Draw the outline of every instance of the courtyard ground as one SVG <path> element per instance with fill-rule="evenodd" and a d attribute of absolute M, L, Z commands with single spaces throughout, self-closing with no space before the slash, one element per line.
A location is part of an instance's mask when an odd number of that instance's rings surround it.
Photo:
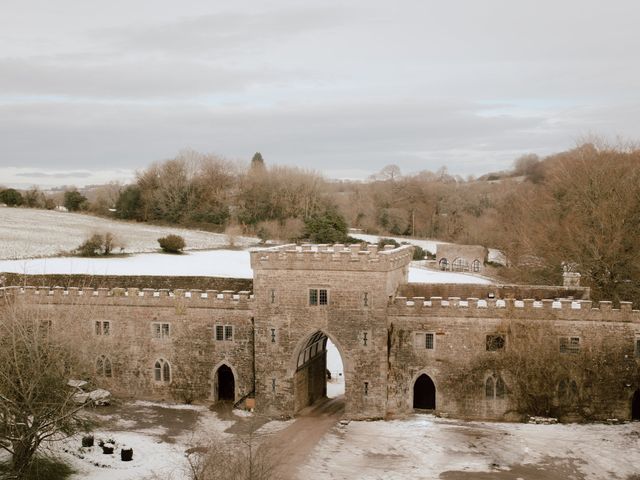
<path fill-rule="evenodd" d="M 203 447 L 213 440 L 232 443 L 251 429 L 256 431 L 255 440 L 271 452 L 277 452 L 278 464 L 273 479 L 372 479 L 515 480 L 593 480 L 610 479 L 629 480 L 640 474 L 640 422 L 617 425 L 537 425 L 484 422 L 466 422 L 420 414 L 412 415 L 405 419 L 385 421 L 340 421 L 343 414 L 342 398 L 338 397 L 309 408 L 294 420 L 280 421 L 256 417 L 248 413 L 228 408 L 212 411 L 205 406 L 187 406 L 137 401 L 95 410 L 95 417 L 100 423 L 94 434 L 97 439 L 113 439 L 119 446 L 126 445 L 134 448 L 134 461 L 127 463 L 120 462 L 118 454 L 104 456 L 98 448 L 79 450 L 81 435 L 54 445 L 51 449 L 77 470 L 71 480 L 144 479 L 182 480 L 188 478 L 186 452 L 190 449 Z"/>

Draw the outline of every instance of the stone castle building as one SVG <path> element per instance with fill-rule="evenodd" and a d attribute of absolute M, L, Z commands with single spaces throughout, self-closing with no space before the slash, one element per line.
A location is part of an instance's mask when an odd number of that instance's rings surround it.
<path fill-rule="evenodd" d="M 473 418 L 502 419 L 512 410 L 508 376 L 488 369 L 476 390 L 458 396 L 449 384 L 456 365 L 471 362 L 475 355 L 502 355 L 516 344 L 511 324 L 548 326 L 546 341 L 568 356 L 592 347 L 603 334 L 612 334 L 628 346 L 632 356 L 640 355 L 640 311 L 632 310 L 631 303 L 621 302 L 619 309 L 613 309 L 611 302 L 591 303 L 588 288 L 574 287 L 409 284 L 407 280 L 413 247 L 321 245 L 288 245 L 252 251 L 253 291 L 106 289 L 6 287 L 2 293 L 54 313 L 51 328 L 74 340 L 85 362 L 87 375 L 94 375 L 100 385 L 122 394 L 166 398 L 180 375 L 193 375 L 210 400 L 248 401 L 264 414 L 290 416 L 326 395 L 326 345 L 329 338 L 336 346 L 343 361 L 345 382 L 345 416 L 354 419 L 385 418 L 425 408 Z M 640 395 L 637 385 L 627 385 L 604 415 L 627 419 L 640 417 Z M 568 379 L 564 389 L 581 390 L 584 382 Z"/>

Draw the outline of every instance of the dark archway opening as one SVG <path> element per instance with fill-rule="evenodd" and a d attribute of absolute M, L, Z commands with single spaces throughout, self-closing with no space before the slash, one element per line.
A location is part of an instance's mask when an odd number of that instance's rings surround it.
<path fill-rule="evenodd" d="M 296 413 L 308 406 L 312 405 L 321 400 L 328 398 L 341 398 L 344 394 L 345 384 L 343 364 L 341 356 L 337 348 L 322 331 L 318 331 L 309 337 L 297 353 L 296 364 L 296 370 L 293 378 L 294 394 L 294 412 Z"/>
<path fill-rule="evenodd" d="M 634 394 L 632 399 L 631 414 L 631 419 L 636 421 L 640 421 L 640 390 L 636 390 Z"/>
<path fill-rule="evenodd" d="M 235 401 L 235 381 L 233 373 L 230 367 L 226 365 L 219 366 L 217 373 L 217 387 L 218 401 Z"/>
<path fill-rule="evenodd" d="M 431 378 L 425 374 L 419 376 L 414 385 L 413 398 L 413 408 L 418 409 L 433 410 L 436 406 L 436 388 Z"/>

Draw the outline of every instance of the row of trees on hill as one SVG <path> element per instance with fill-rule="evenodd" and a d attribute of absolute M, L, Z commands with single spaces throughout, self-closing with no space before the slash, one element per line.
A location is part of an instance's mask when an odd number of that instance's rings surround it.
<path fill-rule="evenodd" d="M 66 189 L 61 195 L 48 195 L 43 192 L 36 186 L 22 192 L 13 188 L 8 188 L 0 189 L 0 202 L 10 207 L 16 207 L 23 206 L 29 208 L 36 208 L 52 210 L 58 206 L 63 206 L 70 211 L 76 211 L 87 210 L 89 206 L 87 198 L 74 188 Z"/>
<path fill-rule="evenodd" d="M 260 153 L 255 154 L 248 169 L 241 169 L 236 164 L 212 155 L 206 155 L 187 150 L 174 159 L 153 165 L 147 169 L 138 173 L 136 182 L 120 191 L 115 207 L 117 218 L 145 221 L 174 223 L 219 231 L 230 225 L 236 225 L 245 233 L 253 233 L 265 238 L 294 239 L 304 237 L 315 238 L 322 241 L 346 241 L 347 224 L 330 197 L 325 179 L 315 172 L 292 167 L 275 166 L 267 167 Z"/>

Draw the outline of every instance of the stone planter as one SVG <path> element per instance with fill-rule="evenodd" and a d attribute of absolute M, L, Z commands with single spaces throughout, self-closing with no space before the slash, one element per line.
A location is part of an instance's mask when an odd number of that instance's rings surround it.
<path fill-rule="evenodd" d="M 94 445 L 94 436 L 92 435 L 86 435 L 82 437 L 82 447 L 86 447 L 86 448 L 95 446 Z"/>
<path fill-rule="evenodd" d="M 131 448 L 122 448 L 120 452 L 121 457 L 121 461 L 126 462 L 131 461 L 133 458 L 133 449 Z"/>
<path fill-rule="evenodd" d="M 115 448 L 113 444 L 107 444 L 109 443 L 105 444 L 102 447 L 103 454 L 113 454 Z"/>

